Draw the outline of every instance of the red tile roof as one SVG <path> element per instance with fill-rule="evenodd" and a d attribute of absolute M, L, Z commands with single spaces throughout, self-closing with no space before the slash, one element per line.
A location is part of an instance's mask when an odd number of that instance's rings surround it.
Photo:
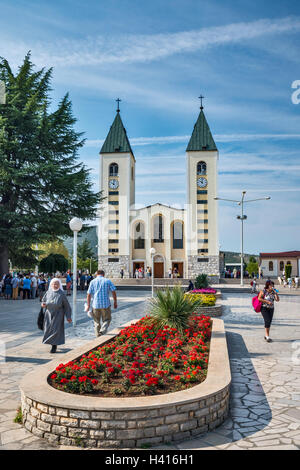
<path fill-rule="evenodd" d="M 287 251 L 287 252 L 269 253 L 260 253 L 260 258 L 278 258 L 282 257 L 286 258 L 288 257 L 292 258 L 296 258 L 300 257 L 300 251 Z"/>

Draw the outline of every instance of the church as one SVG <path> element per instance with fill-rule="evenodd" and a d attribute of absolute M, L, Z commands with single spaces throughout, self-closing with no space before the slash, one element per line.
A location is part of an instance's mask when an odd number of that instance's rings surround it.
<path fill-rule="evenodd" d="M 178 272 L 180 278 L 193 279 L 199 274 L 204 273 L 214 277 L 214 281 L 220 277 L 220 263 L 218 233 L 218 209 L 216 200 L 217 192 L 218 151 L 205 116 L 201 102 L 200 112 L 186 149 L 186 178 L 187 192 L 184 210 L 158 203 L 140 208 L 135 208 L 135 172 L 136 160 L 120 115 L 119 101 L 115 118 L 100 151 L 100 190 L 105 198 L 99 211 L 98 240 L 98 266 L 105 271 L 107 277 L 118 278 L 122 269 L 125 277 L 133 277 L 136 269 L 142 268 L 146 271 L 147 267 L 153 268 L 154 278 L 168 277 L 169 270 Z"/>

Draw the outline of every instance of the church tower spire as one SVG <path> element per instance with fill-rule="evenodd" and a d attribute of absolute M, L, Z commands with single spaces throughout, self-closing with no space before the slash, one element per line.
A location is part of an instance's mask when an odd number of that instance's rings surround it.
<path fill-rule="evenodd" d="M 204 98 L 201 94 L 199 98 L 201 101 L 200 112 L 197 120 L 194 126 L 193 132 L 186 150 L 187 152 L 194 151 L 211 151 L 209 150 L 217 151 L 217 148 L 206 119 L 204 113 L 203 109 L 202 100 Z"/>

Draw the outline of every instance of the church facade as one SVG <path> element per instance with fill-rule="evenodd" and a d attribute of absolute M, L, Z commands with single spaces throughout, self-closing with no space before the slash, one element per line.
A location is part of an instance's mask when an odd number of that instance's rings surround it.
<path fill-rule="evenodd" d="M 158 203 L 142 208 L 135 208 L 135 169 L 136 161 L 118 107 L 116 116 L 100 151 L 100 189 L 105 199 L 99 212 L 98 239 L 98 260 L 99 268 L 103 269 L 108 277 L 115 278 L 120 277 L 120 271 L 124 270 L 124 277 L 133 277 L 136 269 L 142 268 L 146 271 L 147 267 L 152 268 L 152 255 L 154 277 L 168 277 L 169 270 L 177 271 L 182 278 L 193 279 L 202 272 L 219 279 L 220 271 L 220 258 L 219 254 L 217 200 L 213 199 L 217 196 L 217 177 L 218 151 L 206 119 L 202 105 L 186 150 L 186 170 L 187 196 L 184 210 Z M 154 256 L 150 251 L 151 247 L 155 249 Z"/>

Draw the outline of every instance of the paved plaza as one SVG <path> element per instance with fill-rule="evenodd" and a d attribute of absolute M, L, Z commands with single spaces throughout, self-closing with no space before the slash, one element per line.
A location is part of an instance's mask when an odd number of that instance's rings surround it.
<path fill-rule="evenodd" d="M 232 375 L 230 415 L 223 425 L 214 431 L 185 442 L 155 447 L 157 449 L 201 449 L 205 450 L 222 449 L 300 449 L 300 295 L 282 295 L 280 303 L 276 307 L 271 333 L 274 342 L 269 344 L 263 340 L 264 331 L 261 315 L 254 312 L 251 306 L 251 295 L 243 293 L 224 294 L 221 301 L 224 306 L 223 319 L 225 323 Z M 0 363 L 0 449 L 54 449 L 47 442 L 34 436 L 20 425 L 13 422 L 20 401 L 19 382 L 24 375 L 39 365 L 52 360 L 53 356 L 49 352 L 51 346 L 41 344 L 42 333 L 36 328 L 36 321 L 39 310 L 39 302 L 35 300 L 6 301 L 0 298 Z M 143 291 L 118 291 L 119 303 L 118 310 L 114 312 L 110 330 L 125 323 L 129 320 L 142 317 L 147 311 L 147 304 L 145 300 L 151 293 Z M 58 354 L 62 354 L 94 338 L 93 323 L 83 311 L 85 296 L 79 292 L 78 301 L 78 325 L 75 330 L 72 326 L 66 326 L 66 344 L 58 349 Z"/>

